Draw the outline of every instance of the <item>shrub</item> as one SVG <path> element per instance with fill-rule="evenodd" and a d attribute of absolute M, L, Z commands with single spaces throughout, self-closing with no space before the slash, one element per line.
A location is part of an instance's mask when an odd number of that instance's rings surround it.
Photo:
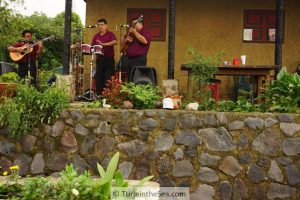
<path fill-rule="evenodd" d="M 0 76 L 0 82 L 9 83 L 17 83 L 18 81 L 18 75 L 14 72 L 10 72 L 5 74 L 4 74 Z"/>
<path fill-rule="evenodd" d="M 222 112 L 265 112 L 264 105 L 265 104 L 254 104 L 250 102 L 246 99 L 241 99 L 243 100 L 238 100 L 237 102 L 229 101 L 222 101 L 218 102 L 217 107 L 217 111 Z"/>
<path fill-rule="evenodd" d="M 250 102 L 250 101 L 246 99 L 242 99 L 235 102 L 230 100 L 222 101 L 215 102 L 214 99 L 210 98 L 209 99 L 205 99 L 201 104 L 199 104 L 198 110 L 207 111 L 229 112 L 265 112 L 266 110 L 265 105 L 263 104 L 254 104 Z"/>
<path fill-rule="evenodd" d="M 161 96 L 159 95 L 159 91 L 158 87 L 155 86 L 150 84 L 143 85 L 139 84 L 135 84 L 131 82 L 124 85 L 122 85 L 122 89 L 121 90 L 122 94 L 128 95 L 128 97 L 133 104 L 135 108 L 140 109 L 148 109 L 155 108 L 155 104 L 157 100 L 161 99 Z"/>
<path fill-rule="evenodd" d="M 49 179 L 41 177 L 27 178 L 23 187 L 17 184 L 11 185 L 0 185 L 0 197 L 8 198 L 15 196 L 21 197 L 26 200 L 37 199 L 45 200 L 52 199 L 68 200 L 73 199 L 80 199 L 84 200 L 89 199 L 94 199 L 109 200 L 112 186 L 119 188 L 123 188 L 132 191 L 132 188 L 128 188 L 128 182 L 123 179 L 123 175 L 120 171 L 116 171 L 118 165 L 119 157 L 119 153 L 116 153 L 112 158 L 109 163 L 106 172 L 101 165 L 97 164 L 97 166 L 100 176 L 100 180 L 92 179 L 89 172 L 85 171 L 82 175 L 78 175 L 72 164 L 66 167 L 66 169 L 60 173 L 61 178 L 56 184 L 49 181 Z M 146 182 L 153 178 L 153 176 L 147 176 L 138 182 L 133 188 L 142 186 Z M 12 194 L 12 191 L 17 192 Z M 13 185 L 15 188 L 13 191 Z"/>
<path fill-rule="evenodd" d="M 199 52 L 193 48 L 189 47 L 187 52 L 191 55 L 191 59 L 186 65 L 187 68 L 190 68 L 192 73 L 190 78 L 192 79 L 193 85 L 194 85 L 193 90 L 194 97 L 207 98 L 209 94 L 208 93 L 207 86 L 209 82 L 214 76 L 218 69 L 217 67 L 221 64 L 221 58 L 223 54 L 223 52 L 218 53 L 215 55 L 208 56 L 204 56 L 201 52 Z"/>
<path fill-rule="evenodd" d="M 122 86 L 122 82 L 121 82 L 113 76 L 112 76 L 110 80 L 107 80 L 106 87 L 105 89 L 104 87 L 102 94 L 103 98 L 107 99 L 107 103 L 113 105 L 111 106 L 116 107 L 118 108 L 122 106 L 123 102 L 126 98 L 126 95 L 122 94 L 121 93 Z"/>
<path fill-rule="evenodd" d="M 50 78 L 54 75 L 56 74 L 51 70 L 43 70 L 40 72 L 39 79 L 39 89 L 42 91 L 46 90 L 49 86 L 48 83 L 47 83 Z"/>
<path fill-rule="evenodd" d="M 69 98 L 65 92 L 59 89 L 52 87 L 50 87 L 43 92 L 45 93 L 38 92 L 35 88 L 24 85 L 20 85 L 17 90 L 17 94 L 15 98 L 11 99 L 6 99 L 0 106 L 0 128 L 7 127 L 9 132 L 9 136 L 19 138 L 25 135 L 31 131 L 35 127 L 40 123 L 45 123 L 49 124 L 52 120 L 58 118 L 60 112 L 67 106 L 69 102 Z"/>
<path fill-rule="evenodd" d="M 27 200 L 38 199 L 42 200 L 47 199 L 53 199 L 55 196 L 54 184 L 50 182 L 49 181 L 47 178 L 41 177 L 35 177 L 26 180 L 24 186 L 23 186 L 21 191 L 22 195 L 22 199 Z"/>
<path fill-rule="evenodd" d="M 261 96 L 262 97 L 267 99 L 267 104 L 269 108 L 270 111 L 280 112 L 297 113 L 299 112 L 298 105 L 299 107 L 300 99 L 300 77 L 297 73 L 293 74 L 288 73 L 285 67 L 281 69 L 282 70 L 278 73 L 277 78 L 277 79 L 271 82 L 271 83 L 265 91 Z"/>

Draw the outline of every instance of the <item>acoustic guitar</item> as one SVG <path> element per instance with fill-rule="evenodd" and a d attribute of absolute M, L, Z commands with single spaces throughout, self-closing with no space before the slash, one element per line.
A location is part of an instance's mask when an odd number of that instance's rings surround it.
<path fill-rule="evenodd" d="M 22 52 L 18 52 L 16 51 L 10 52 L 10 57 L 13 61 L 17 62 L 19 61 L 26 55 L 33 51 L 33 47 L 39 44 L 36 41 L 35 43 L 27 45 L 25 44 L 20 48 L 22 48 Z M 50 36 L 48 37 L 47 37 L 41 40 L 42 41 L 50 40 L 54 39 L 54 36 Z"/>
<path fill-rule="evenodd" d="M 127 38 L 130 37 L 136 37 L 132 34 L 130 33 L 132 32 L 128 32 L 126 35 L 124 40 L 127 42 L 122 43 L 121 46 L 121 53 L 125 53 L 131 44 L 133 42 L 128 41 Z M 142 14 L 139 18 L 134 21 L 130 27 L 134 28 L 137 23 L 142 21 L 143 20 L 143 16 Z"/>

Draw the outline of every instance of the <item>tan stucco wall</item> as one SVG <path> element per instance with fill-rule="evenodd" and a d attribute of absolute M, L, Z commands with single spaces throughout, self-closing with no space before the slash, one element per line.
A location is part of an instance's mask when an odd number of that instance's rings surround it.
<path fill-rule="evenodd" d="M 254 65 L 274 65 L 274 44 L 248 43 L 242 43 L 243 19 L 243 9 L 275 9 L 275 0 L 208 0 L 176 0 L 176 33 L 175 68 L 175 79 L 179 79 L 180 89 L 183 93 L 186 89 L 187 79 L 187 72 L 180 71 L 180 64 L 188 62 L 187 47 L 192 46 L 207 55 L 215 54 L 221 50 L 225 51 L 224 60 L 230 60 L 243 54 L 247 54 L 247 64 Z M 167 79 L 168 53 L 168 0 L 153 0 L 149 1 L 133 0 L 124 0 L 120 1 L 114 0 L 87 0 L 86 24 L 95 24 L 98 18 L 104 17 L 108 20 L 110 28 L 119 38 L 119 30 L 116 32 L 116 25 L 122 23 L 126 23 L 127 15 L 127 8 L 166 8 L 167 13 L 166 42 L 152 42 L 148 56 L 148 65 L 156 67 L 157 71 L 159 84 L 161 84 L 161 80 Z M 300 18 L 299 8 L 300 4 L 300 0 L 286 0 L 285 30 L 285 41 L 283 47 L 283 65 L 288 67 L 289 71 L 295 72 L 297 63 L 300 62 L 300 40 L 298 39 L 300 31 L 300 25 L 298 25 Z M 232 77 L 220 77 L 223 81 L 221 85 L 221 96 L 225 96 L 226 93 L 232 93 Z M 97 30 L 95 29 L 89 29 L 84 39 L 89 43 Z M 115 50 L 119 53 L 119 45 Z M 117 52 L 116 61 L 119 57 Z"/>

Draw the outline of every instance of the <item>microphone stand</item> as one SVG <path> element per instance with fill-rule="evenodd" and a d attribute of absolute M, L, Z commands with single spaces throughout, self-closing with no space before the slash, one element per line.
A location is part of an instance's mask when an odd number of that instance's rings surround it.
<path fill-rule="evenodd" d="M 122 36 L 122 29 L 124 26 L 120 24 L 121 25 L 117 25 L 116 27 L 120 26 L 118 27 L 120 27 L 119 37 L 120 39 L 119 47 L 120 45 L 120 52 L 119 67 L 118 65 L 119 69 L 117 70 L 119 70 L 118 75 L 118 81 L 121 82 L 122 80 L 122 68 L 123 62 L 122 64 L 123 53 L 121 51 L 121 46 L 122 40 L 121 42 Z"/>

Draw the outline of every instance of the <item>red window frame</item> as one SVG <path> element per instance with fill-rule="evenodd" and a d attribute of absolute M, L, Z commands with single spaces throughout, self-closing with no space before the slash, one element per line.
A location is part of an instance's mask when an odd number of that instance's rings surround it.
<path fill-rule="evenodd" d="M 143 15 L 143 24 L 150 32 L 152 36 L 152 41 L 166 41 L 166 9 L 162 9 L 136 8 L 128 8 L 127 11 L 127 23 L 130 24 L 132 19 L 134 18 L 138 18 L 139 16 Z"/>
<path fill-rule="evenodd" d="M 248 43 L 272 43 L 276 42 L 274 40 L 270 40 L 269 33 L 269 29 L 276 29 L 276 10 L 244 10 L 244 29 L 252 29 L 252 40 L 243 40 L 243 42 Z"/>

